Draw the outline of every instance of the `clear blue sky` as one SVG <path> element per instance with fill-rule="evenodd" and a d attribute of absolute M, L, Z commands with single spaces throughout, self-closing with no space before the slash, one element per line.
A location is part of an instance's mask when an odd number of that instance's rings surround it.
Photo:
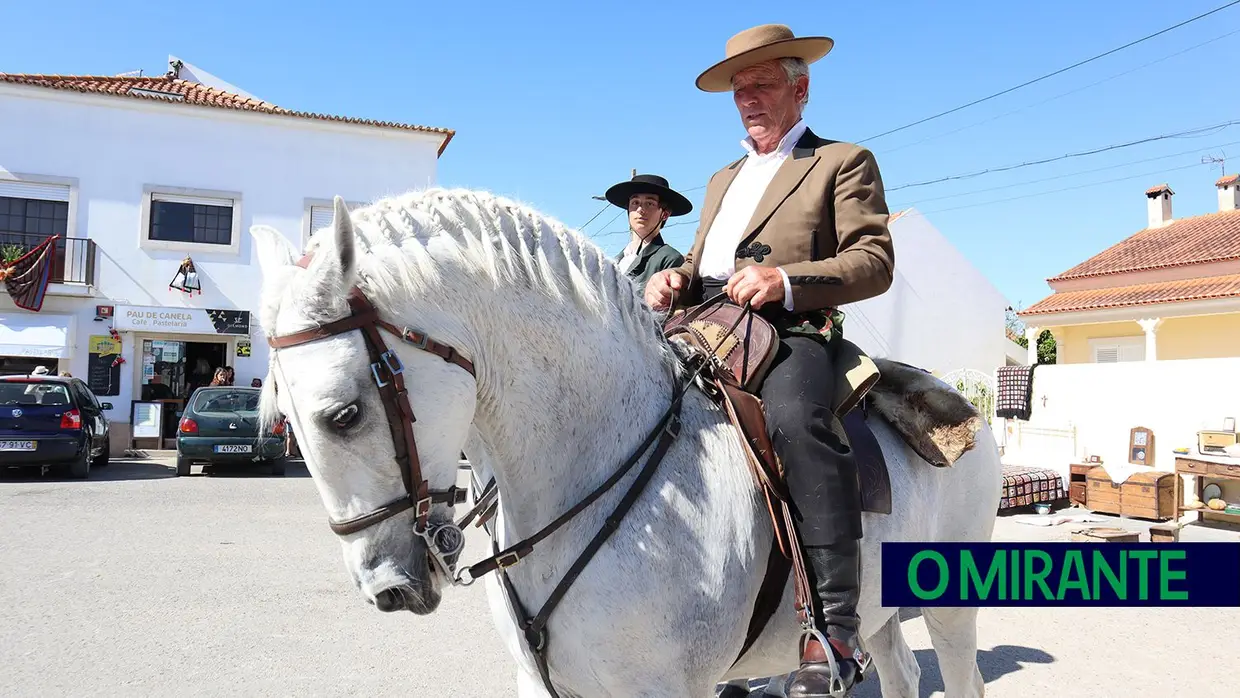
<path fill-rule="evenodd" d="M 665 175 L 680 190 L 703 186 L 712 172 L 737 157 L 742 130 L 729 96 L 700 93 L 692 86 L 696 74 L 720 57 L 730 34 L 761 22 L 786 22 L 799 34 L 826 34 L 836 40 L 835 51 L 811 68 L 811 102 L 805 117 L 816 133 L 829 138 L 857 141 L 1001 90 L 1142 37 L 1223 4 L 1225 0 L 1105 0 L 1026 3 L 826 2 L 582 2 L 209 2 L 205 3 L 60 2 L 52 12 L 30 3 L 5 3 L 0 28 L 0 71 L 86 74 L 163 73 L 170 52 L 266 100 L 288 108 L 450 127 L 459 132 L 440 161 L 440 183 L 488 189 L 521 199 L 578 227 L 603 206 L 590 198 L 636 169 Z M 1240 5 L 1020 91 L 866 144 L 876 152 L 887 187 L 1037 159 L 1240 119 L 1240 97 L 1233 78 L 1240 35 Z M 962 181 L 889 192 L 892 209 L 916 205 L 1015 305 L 1028 306 L 1050 292 L 1044 280 L 1145 226 L 1145 188 L 1166 181 L 1175 189 L 1174 213 L 1181 217 L 1215 210 L 1219 166 L 1199 164 L 1205 152 L 1232 156 L 1227 172 L 1240 172 L 1239 126 Z M 624 245 L 623 220 L 609 210 L 587 228 L 610 253 Z M 695 225 L 669 228 L 667 241 L 687 250 Z M 700 208 L 702 190 L 687 193 Z M 1027 196 L 1070 187 L 1070 192 Z"/>

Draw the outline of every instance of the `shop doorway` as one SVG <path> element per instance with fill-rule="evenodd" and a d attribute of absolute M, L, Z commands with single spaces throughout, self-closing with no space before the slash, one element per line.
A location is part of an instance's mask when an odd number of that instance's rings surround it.
<path fill-rule="evenodd" d="M 0 375 L 29 375 L 37 368 L 41 367 L 47 369 L 48 373 L 55 375 L 58 371 L 58 359 L 52 358 L 24 357 L 15 356 L 0 356 Z"/>
<path fill-rule="evenodd" d="M 168 447 L 167 441 L 176 439 L 176 430 L 187 400 L 195 389 L 209 384 L 216 369 L 226 367 L 227 343 L 218 341 L 202 342 L 174 340 L 143 339 L 141 347 L 142 382 L 139 394 L 142 401 L 158 401 L 164 403 L 160 428 L 164 447 Z"/>

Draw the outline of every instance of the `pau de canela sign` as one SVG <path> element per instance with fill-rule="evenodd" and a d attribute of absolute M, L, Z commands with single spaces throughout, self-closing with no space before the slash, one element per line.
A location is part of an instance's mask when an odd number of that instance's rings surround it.
<path fill-rule="evenodd" d="M 181 333 L 198 334 L 250 335 L 250 312 L 246 310 L 158 307 L 140 306 L 117 306 L 113 320 L 113 327 L 119 331 Z"/>

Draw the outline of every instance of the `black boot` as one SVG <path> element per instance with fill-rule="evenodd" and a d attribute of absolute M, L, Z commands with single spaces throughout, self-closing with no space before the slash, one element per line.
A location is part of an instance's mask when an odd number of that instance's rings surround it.
<path fill-rule="evenodd" d="M 861 680 L 869 658 L 860 651 L 858 635 L 859 621 L 856 612 L 859 595 L 860 568 L 859 541 L 849 540 L 830 546 L 803 548 L 809 581 L 815 597 L 815 628 L 828 640 L 825 648 L 817 635 L 812 635 L 804 641 L 800 668 L 788 689 L 788 698 L 838 698 L 846 695 L 855 683 Z M 832 671 L 832 663 L 826 655 L 832 653 L 836 671 Z"/>

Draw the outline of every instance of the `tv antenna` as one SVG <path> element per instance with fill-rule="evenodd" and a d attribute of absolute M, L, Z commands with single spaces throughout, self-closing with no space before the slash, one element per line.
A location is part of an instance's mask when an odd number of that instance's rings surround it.
<path fill-rule="evenodd" d="M 1212 155 L 1204 155 L 1201 160 L 1202 164 L 1213 164 L 1217 163 L 1220 167 L 1222 176 L 1226 176 L 1225 161 L 1225 152 L 1223 157 L 1216 157 Z"/>

